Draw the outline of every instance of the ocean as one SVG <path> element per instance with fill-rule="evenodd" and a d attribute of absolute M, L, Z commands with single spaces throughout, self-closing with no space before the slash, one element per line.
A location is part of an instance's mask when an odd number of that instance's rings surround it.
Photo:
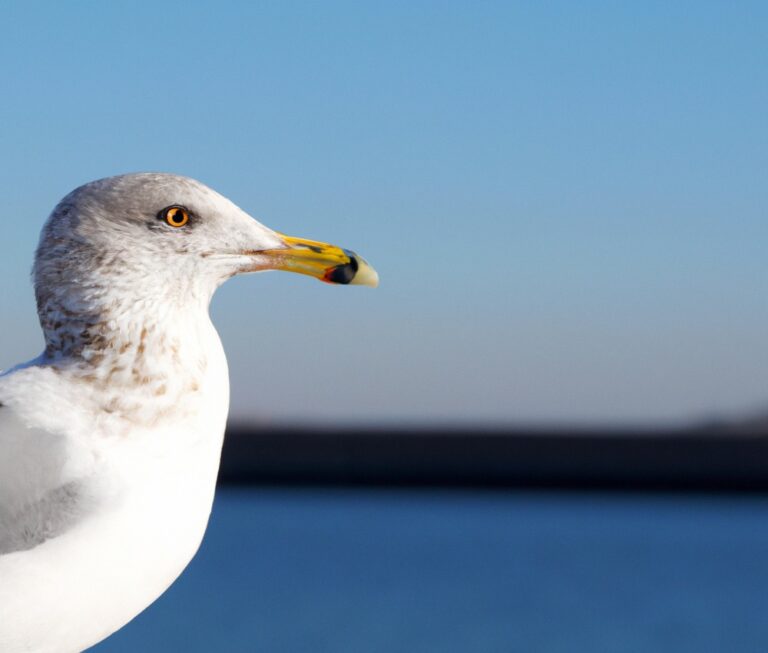
<path fill-rule="evenodd" d="M 292 488 L 220 488 L 208 532 L 198 555 L 174 586 L 131 624 L 92 650 L 97 653 L 157 652 L 382 653 L 709 653 L 767 653 L 768 645 L 768 497 L 570 492 Z"/>

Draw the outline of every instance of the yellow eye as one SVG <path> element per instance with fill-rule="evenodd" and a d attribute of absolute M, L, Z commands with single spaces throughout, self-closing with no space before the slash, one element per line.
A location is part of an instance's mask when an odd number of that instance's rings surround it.
<path fill-rule="evenodd" d="M 185 208 L 178 206 L 172 206 L 163 210 L 162 215 L 168 225 L 175 228 L 184 227 L 189 221 L 189 213 Z"/>

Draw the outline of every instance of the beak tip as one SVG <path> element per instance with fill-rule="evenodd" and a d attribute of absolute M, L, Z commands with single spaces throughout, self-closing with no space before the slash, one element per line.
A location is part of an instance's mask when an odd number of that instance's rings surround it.
<path fill-rule="evenodd" d="M 359 285 L 374 288 L 379 287 L 379 276 L 375 269 L 359 257 L 358 258 L 358 263 L 359 267 L 354 277 L 350 283 L 350 285 Z"/>

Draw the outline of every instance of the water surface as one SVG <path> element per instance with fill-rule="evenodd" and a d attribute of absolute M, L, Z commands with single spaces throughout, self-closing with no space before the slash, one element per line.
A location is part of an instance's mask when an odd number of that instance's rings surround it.
<path fill-rule="evenodd" d="M 560 493 L 403 490 L 227 489 L 219 492 L 208 533 L 198 556 L 175 586 L 133 623 L 93 650 L 100 653 L 147 651 L 247 651 L 285 653 L 555 653 L 576 652 L 765 653 L 768 649 L 768 498 Z"/>

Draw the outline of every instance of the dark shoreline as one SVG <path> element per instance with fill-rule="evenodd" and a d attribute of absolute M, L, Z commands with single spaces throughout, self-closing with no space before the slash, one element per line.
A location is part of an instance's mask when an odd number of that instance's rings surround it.
<path fill-rule="evenodd" d="M 756 428 L 712 427 L 645 431 L 626 429 L 495 429 L 365 428 L 311 429 L 298 427 L 258 428 L 230 427 L 226 435 L 220 478 L 222 484 L 255 485 L 316 485 L 339 486 L 479 488 L 513 489 L 519 488 L 635 491 L 768 492 L 768 433 L 761 424 Z"/>

